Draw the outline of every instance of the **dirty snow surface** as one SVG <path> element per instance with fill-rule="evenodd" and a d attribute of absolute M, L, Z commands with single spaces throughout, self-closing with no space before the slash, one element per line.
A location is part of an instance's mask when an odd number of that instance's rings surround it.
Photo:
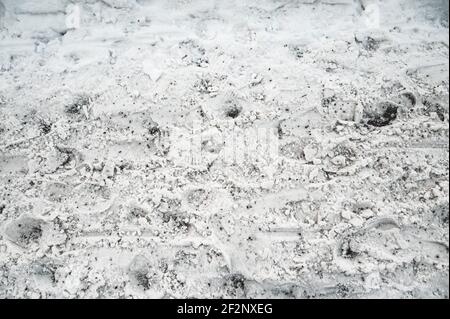
<path fill-rule="evenodd" d="M 170 0 L 0 0 L 0 298 L 449 298 L 449 79 L 448 0 Z"/>

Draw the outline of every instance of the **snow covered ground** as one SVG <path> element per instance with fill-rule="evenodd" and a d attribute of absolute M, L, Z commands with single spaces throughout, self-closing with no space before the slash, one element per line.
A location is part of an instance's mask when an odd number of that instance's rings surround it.
<path fill-rule="evenodd" d="M 0 0 L 0 298 L 449 298 L 449 46 L 448 0 Z"/>

